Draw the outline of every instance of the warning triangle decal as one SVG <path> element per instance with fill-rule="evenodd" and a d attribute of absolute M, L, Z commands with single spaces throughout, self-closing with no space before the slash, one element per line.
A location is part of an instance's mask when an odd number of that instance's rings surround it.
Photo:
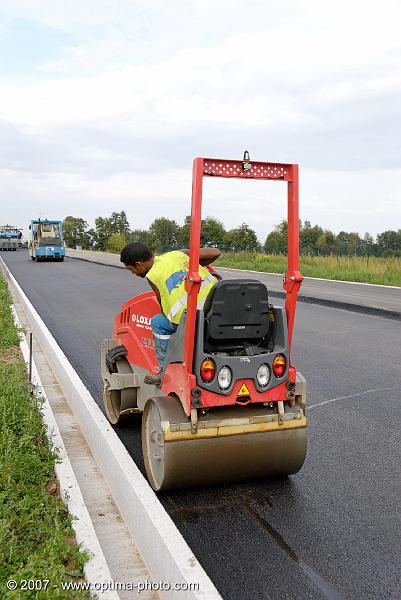
<path fill-rule="evenodd" d="M 240 388 L 238 392 L 237 396 L 249 396 L 250 394 L 250 393 L 245 383 L 243 383 Z"/>

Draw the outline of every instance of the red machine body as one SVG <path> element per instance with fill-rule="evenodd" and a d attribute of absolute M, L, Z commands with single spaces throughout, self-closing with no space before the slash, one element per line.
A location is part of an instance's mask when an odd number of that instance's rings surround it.
<path fill-rule="evenodd" d="M 275 402 L 286 400 L 286 381 L 296 382 L 296 368 L 291 364 L 290 353 L 295 315 L 297 295 L 303 278 L 299 271 L 299 221 L 298 198 L 298 165 L 262 162 L 252 162 L 244 157 L 243 161 L 219 159 L 195 158 L 193 165 L 189 270 L 185 284 L 188 295 L 184 345 L 184 362 L 168 364 L 164 375 L 161 390 L 166 396 L 173 395 L 179 398 L 187 416 L 191 413 L 192 390 L 197 386 L 193 366 L 197 303 L 198 294 L 202 280 L 199 274 L 199 260 L 203 177 L 214 177 L 283 181 L 287 183 L 288 253 L 288 265 L 283 284 L 286 293 L 285 308 L 287 320 L 289 345 L 288 354 L 290 364 L 287 379 L 271 389 L 263 392 L 256 391 L 252 380 L 244 379 L 236 382 L 230 395 L 221 395 L 202 389 L 202 406 L 206 408 L 239 404 Z M 151 317 L 160 312 L 160 307 L 153 292 L 146 292 L 126 301 L 115 320 L 113 336 L 128 350 L 128 361 L 150 371 L 157 372 L 157 361 L 150 321 Z M 249 395 L 245 398 L 238 395 L 243 382 L 249 390 Z"/>

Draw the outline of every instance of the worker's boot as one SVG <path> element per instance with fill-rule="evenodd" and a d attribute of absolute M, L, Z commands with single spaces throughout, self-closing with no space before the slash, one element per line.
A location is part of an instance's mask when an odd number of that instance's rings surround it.
<path fill-rule="evenodd" d="M 162 373 L 160 372 L 158 373 L 145 375 L 144 382 L 145 384 L 154 385 L 159 387 L 161 386 L 162 378 Z"/>

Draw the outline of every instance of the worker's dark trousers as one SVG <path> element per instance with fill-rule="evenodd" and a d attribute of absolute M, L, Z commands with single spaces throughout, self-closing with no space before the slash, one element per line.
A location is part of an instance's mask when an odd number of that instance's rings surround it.
<path fill-rule="evenodd" d="M 151 318 L 151 326 L 155 341 L 156 354 L 160 370 L 164 369 L 168 344 L 170 337 L 177 329 L 177 325 L 170 322 L 163 314 L 157 314 Z"/>

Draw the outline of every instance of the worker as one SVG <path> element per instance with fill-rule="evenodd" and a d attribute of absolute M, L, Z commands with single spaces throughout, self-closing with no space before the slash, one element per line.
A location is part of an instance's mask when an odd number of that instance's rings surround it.
<path fill-rule="evenodd" d="M 160 386 L 165 362 L 169 339 L 176 330 L 187 304 L 187 293 L 185 289 L 185 281 L 189 267 L 189 249 L 168 252 L 156 257 L 147 246 L 139 241 L 125 245 L 121 253 L 120 260 L 132 274 L 147 279 L 156 296 L 161 308 L 161 313 L 152 317 L 151 323 L 159 369 L 158 373 L 146 375 L 144 383 Z M 201 248 L 199 259 L 199 273 L 203 281 L 198 292 L 198 309 L 202 308 L 207 296 L 219 277 L 211 273 L 205 266 L 215 261 L 221 254 L 217 248 Z"/>

